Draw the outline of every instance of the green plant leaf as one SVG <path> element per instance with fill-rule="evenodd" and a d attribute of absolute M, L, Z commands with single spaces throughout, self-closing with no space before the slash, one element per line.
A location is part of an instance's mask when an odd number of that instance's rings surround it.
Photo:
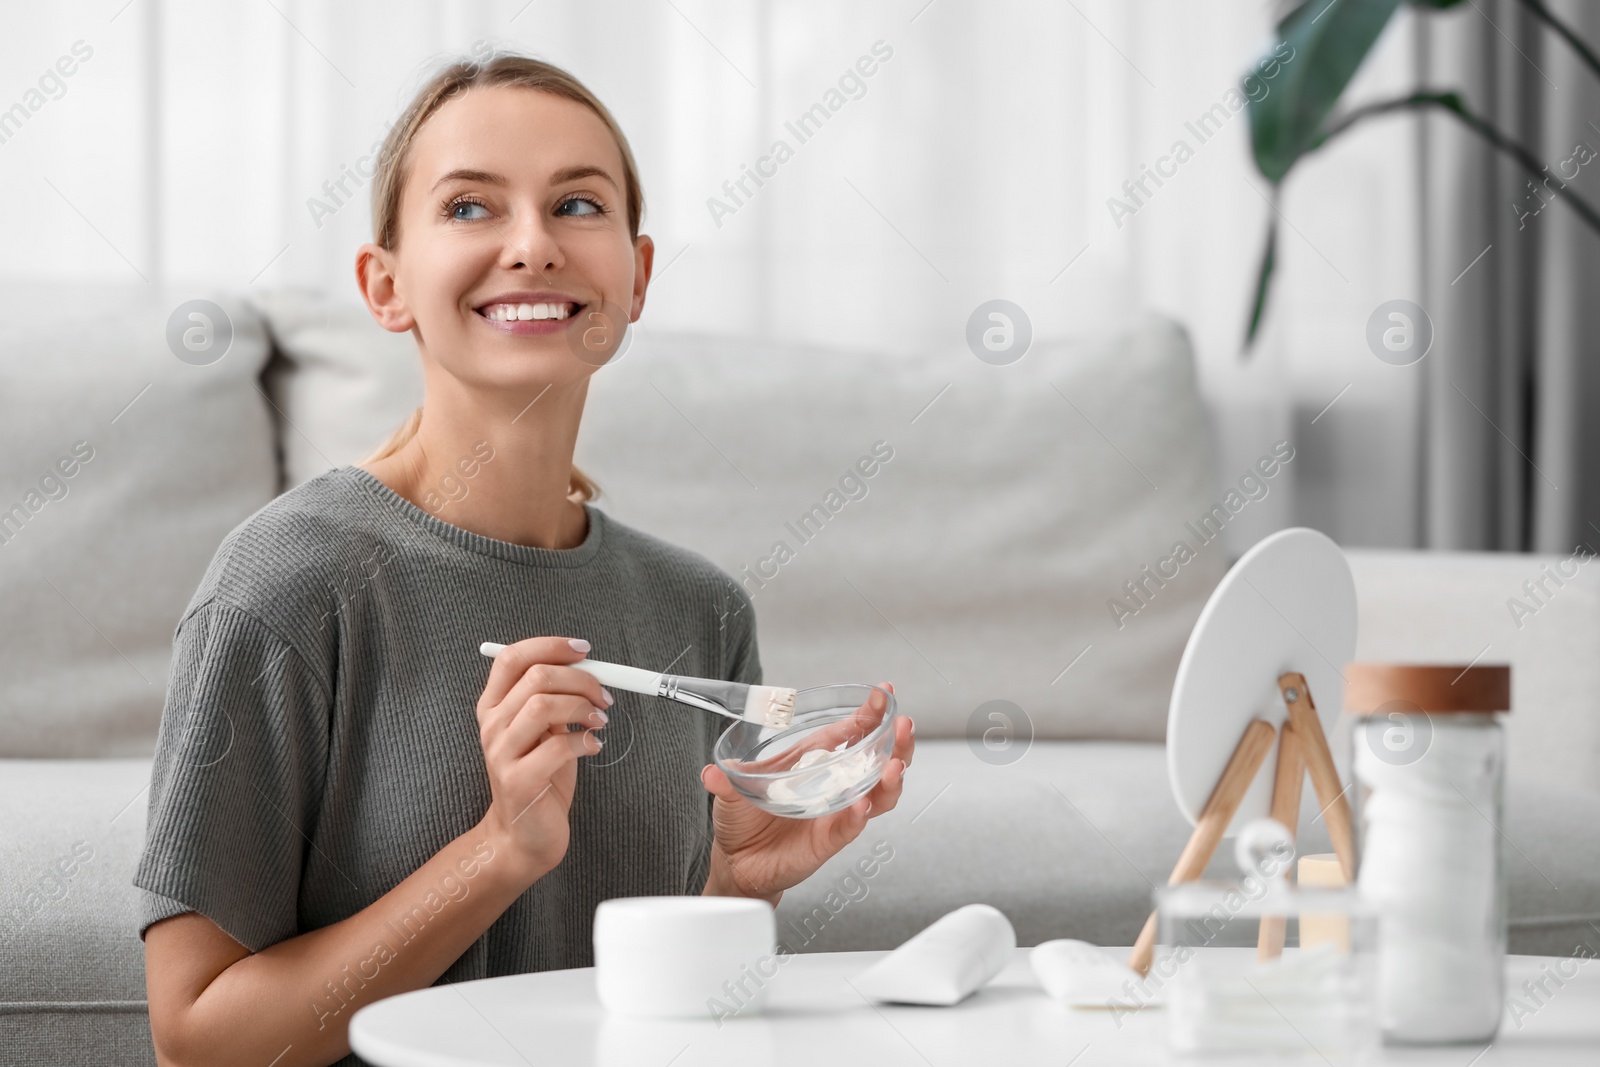
<path fill-rule="evenodd" d="M 1254 159 L 1262 175 L 1278 185 L 1314 137 L 1398 6 L 1401 0 L 1308 0 L 1286 16 L 1278 25 L 1279 42 L 1272 53 L 1281 68 L 1276 78 L 1265 82 L 1270 91 L 1248 105 Z"/>
<path fill-rule="evenodd" d="M 1263 317 L 1271 279 L 1275 265 L 1275 250 L 1277 226 L 1277 215 L 1274 211 L 1269 218 L 1269 224 L 1259 269 L 1255 297 L 1248 325 L 1245 341 L 1246 351 L 1252 345 Z"/>

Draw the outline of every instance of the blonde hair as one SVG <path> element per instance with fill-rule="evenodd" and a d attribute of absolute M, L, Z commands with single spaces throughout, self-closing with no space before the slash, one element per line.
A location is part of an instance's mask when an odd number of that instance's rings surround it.
<path fill-rule="evenodd" d="M 421 127 L 447 100 L 470 89 L 509 86 L 544 92 L 580 103 L 597 115 L 614 138 L 622 158 L 630 238 L 638 237 L 644 204 L 636 163 L 625 135 L 605 105 L 569 72 L 548 63 L 521 54 L 491 52 L 487 61 L 459 59 L 438 72 L 420 90 L 387 135 L 378 158 L 370 192 L 374 243 L 387 251 L 396 248 L 399 238 L 399 209 L 412 144 Z M 415 436 L 423 416 L 419 406 L 364 463 L 391 456 Z M 601 491 L 598 485 L 574 465 L 570 474 L 568 497 L 580 503 L 598 498 Z"/>

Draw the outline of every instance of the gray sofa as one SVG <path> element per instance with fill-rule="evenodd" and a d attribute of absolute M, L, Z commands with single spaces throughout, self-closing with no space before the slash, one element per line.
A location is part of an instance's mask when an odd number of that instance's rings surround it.
<path fill-rule="evenodd" d="M 1167 791 L 1162 741 L 1167 695 L 1187 631 L 1227 564 L 1220 542 L 1205 544 L 1177 576 L 1134 600 L 1127 589 L 1246 474 L 1214 470 L 1211 426 L 1182 329 L 1152 317 L 1118 335 L 1039 345 L 1012 367 L 986 366 L 962 349 L 911 355 L 794 349 L 636 331 L 621 359 L 596 375 L 577 454 L 612 516 L 704 553 L 753 591 L 767 680 L 795 685 L 891 679 L 918 725 L 919 748 L 902 804 L 780 904 L 780 936 L 805 951 L 890 947 L 958 904 L 986 900 L 1010 915 L 1023 945 L 1059 936 L 1129 944 L 1189 831 Z M 0 1061 L 39 1064 L 152 1064 L 132 873 L 142 841 L 148 773 L 174 624 L 222 535 L 278 492 L 370 450 L 421 397 L 412 342 L 380 332 L 360 310 L 307 293 L 217 296 L 232 333 L 221 357 L 178 359 L 167 339 L 174 310 L 197 294 L 110 291 L 69 305 L 58 292 L 5 293 L 0 362 L 0 836 Z M 1587 566 L 1557 588 L 1542 577 L 1559 557 L 1351 551 L 1361 611 L 1357 657 L 1514 664 L 1506 836 L 1514 951 L 1569 954 L 1582 942 L 1600 948 L 1600 582 Z M 852 873 L 853 860 L 882 841 L 894 852 L 870 879 Z M 1546 591 L 1519 620 L 1506 604 L 1543 579 Z M 893 453 L 870 477 L 846 477 L 873 448 Z M 1308 850 L 1327 849 L 1307 796 Z"/>

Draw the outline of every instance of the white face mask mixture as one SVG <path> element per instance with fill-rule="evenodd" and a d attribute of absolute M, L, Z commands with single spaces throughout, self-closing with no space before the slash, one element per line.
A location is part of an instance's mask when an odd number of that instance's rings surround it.
<path fill-rule="evenodd" d="M 836 763 L 813 774 L 774 782 L 767 788 L 767 798 L 773 802 L 795 805 L 799 810 L 796 814 L 813 815 L 825 811 L 840 797 L 856 786 L 874 771 L 872 752 L 863 750 L 845 757 Z M 793 766 L 792 770 L 803 770 L 833 756 L 850 744 L 844 740 L 834 750 L 816 749 L 805 752 Z"/>

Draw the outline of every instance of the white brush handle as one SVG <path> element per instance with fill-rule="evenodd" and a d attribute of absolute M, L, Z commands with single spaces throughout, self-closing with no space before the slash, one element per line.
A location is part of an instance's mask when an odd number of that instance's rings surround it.
<path fill-rule="evenodd" d="M 585 659 L 571 665 L 596 677 L 603 685 L 645 695 L 660 695 L 663 674 L 627 665 Z"/>
<path fill-rule="evenodd" d="M 603 685 L 645 695 L 660 695 L 663 674 L 627 665 L 585 659 L 571 665 L 597 678 Z M 492 658 L 507 646 L 492 642 L 485 642 L 480 645 L 480 653 Z"/>

